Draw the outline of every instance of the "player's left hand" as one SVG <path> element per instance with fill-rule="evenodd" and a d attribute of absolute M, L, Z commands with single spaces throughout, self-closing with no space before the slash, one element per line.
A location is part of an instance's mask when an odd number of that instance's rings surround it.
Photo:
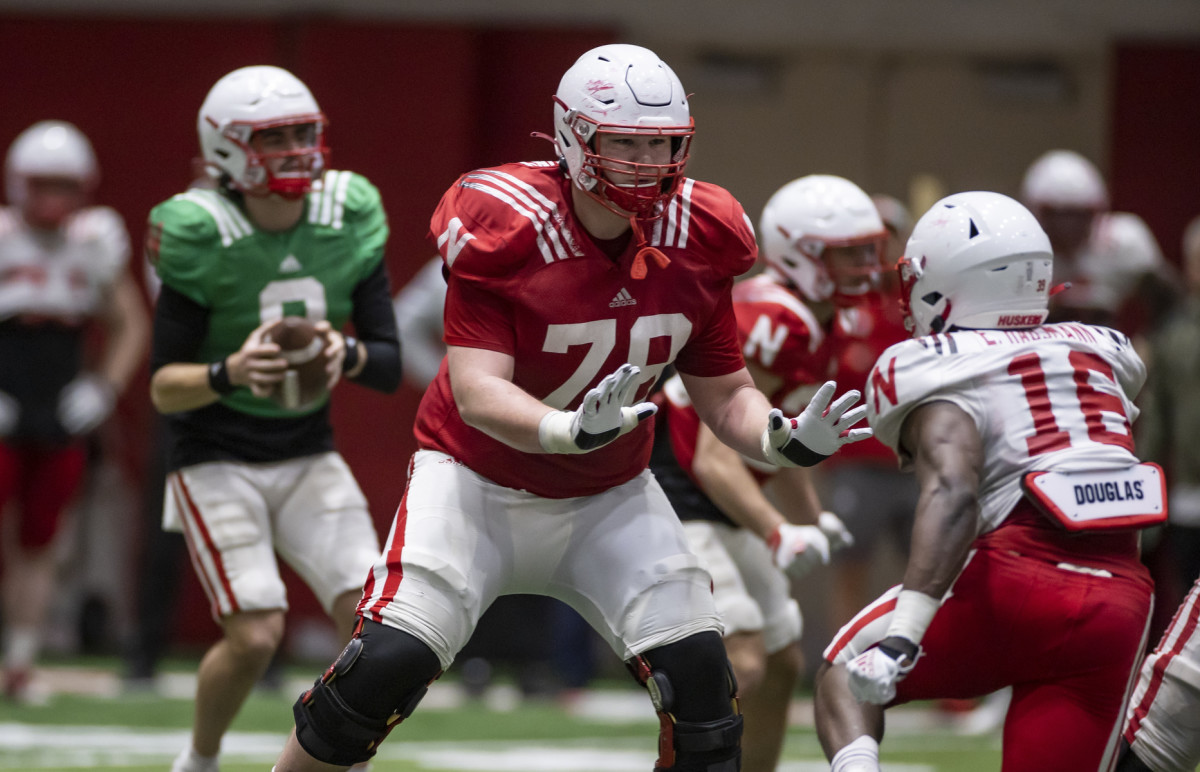
<path fill-rule="evenodd" d="M 771 534 L 767 542 L 776 566 L 794 580 L 800 579 L 816 566 L 829 564 L 830 558 L 830 542 L 819 526 L 784 523 L 779 525 Z"/>
<path fill-rule="evenodd" d="M 858 702 L 885 705 L 896 697 L 896 684 L 911 672 L 919 655 L 920 647 L 905 637 L 890 636 L 861 654 L 847 664 L 850 691 Z"/>
<path fill-rule="evenodd" d="M 850 428 L 866 416 L 866 405 L 850 408 L 862 395 L 856 390 L 849 391 L 830 404 L 837 385 L 835 381 L 827 381 L 819 389 L 803 412 L 797 418 L 785 419 L 781 410 L 773 409 L 768 416 L 768 425 L 762 436 L 762 452 L 767 461 L 778 466 L 813 466 L 834 453 L 843 445 L 865 439 L 873 435 L 870 428 Z"/>
<path fill-rule="evenodd" d="M 112 385 L 102 377 L 93 373 L 85 373 L 78 376 L 64 387 L 60 393 L 57 409 L 57 416 L 60 424 L 67 433 L 73 436 L 85 434 L 96 428 L 111 414 L 116 402 L 116 393 Z"/>
<path fill-rule="evenodd" d="M 317 334 L 324 336 L 327 342 L 325 349 L 325 354 L 327 358 L 326 371 L 328 377 L 327 388 L 331 391 L 340 379 L 346 354 L 346 343 L 345 336 L 339 331 L 333 330 L 330 323 L 326 320 L 321 320 L 314 325 Z"/>
<path fill-rule="evenodd" d="M 819 514 L 817 526 L 828 539 L 831 551 L 835 551 L 853 546 L 855 540 L 852 534 L 838 516 L 832 512 L 824 511 Z"/>

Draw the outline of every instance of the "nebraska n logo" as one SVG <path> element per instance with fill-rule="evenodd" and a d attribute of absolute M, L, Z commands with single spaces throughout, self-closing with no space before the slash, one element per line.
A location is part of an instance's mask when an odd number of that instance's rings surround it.
<path fill-rule="evenodd" d="M 637 301 L 630 294 L 627 289 L 622 288 L 612 300 L 609 304 L 610 308 L 629 306 L 636 305 Z"/>
<path fill-rule="evenodd" d="M 895 376 L 896 357 L 892 357 L 888 363 L 886 377 L 878 364 L 873 369 L 870 376 L 870 383 L 874 390 L 874 408 L 876 413 L 880 413 L 880 399 L 881 395 L 893 405 L 898 404 Z"/>
<path fill-rule="evenodd" d="M 468 241 L 476 238 L 465 229 L 460 219 L 456 217 L 451 219 L 446 230 L 438 238 L 438 246 L 440 250 L 445 245 L 445 259 L 448 267 L 452 265 L 458 254 Z"/>

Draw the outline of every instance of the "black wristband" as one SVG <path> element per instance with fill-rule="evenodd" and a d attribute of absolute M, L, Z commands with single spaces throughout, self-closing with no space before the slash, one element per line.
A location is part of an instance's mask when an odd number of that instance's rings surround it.
<path fill-rule="evenodd" d="M 219 395 L 228 395 L 235 391 L 237 387 L 230 381 L 226 358 L 211 362 L 208 366 L 208 383 L 210 388 Z"/>
<path fill-rule="evenodd" d="M 354 336 L 344 335 L 345 354 L 342 366 L 342 372 L 345 373 L 351 371 L 357 366 L 360 357 L 358 347 L 358 340 Z"/>

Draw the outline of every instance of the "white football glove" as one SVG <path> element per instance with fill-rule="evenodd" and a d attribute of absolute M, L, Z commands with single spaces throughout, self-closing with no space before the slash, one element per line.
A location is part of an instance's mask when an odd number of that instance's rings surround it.
<path fill-rule="evenodd" d="M 825 510 L 819 514 L 817 526 L 828 539 L 831 551 L 835 551 L 853 546 L 855 540 L 852 534 L 836 514 Z"/>
<path fill-rule="evenodd" d="M 885 705 L 896 697 L 896 684 L 912 670 L 919 655 L 919 646 L 904 638 L 891 636 L 862 653 L 847 664 L 850 691 L 858 702 Z"/>
<path fill-rule="evenodd" d="M 5 437 L 11 435 L 16 429 L 19 421 L 20 413 L 20 408 L 19 404 L 12 396 L 5 392 L 0 391 L 0 437 Z"/>
<path fill-rule="evenodd" d="M 639 384 L 640 368 L 626 363 L 606 377 L 585 395 L 578 409 L 574 411 L 552 411 L 542 418 L 539 427 L 539 440 L 544 450 L 549 453 L 577 454 L 589 452 L 605 445 L 634 429 L 639 422 L 655 414 L 658 407 L 649 401 L 629 406 Z"/>
<path fill-rule="evenodd" d="M 86 373 L 77 377 L 63 388 L 59 396 L 57 415 L 60 424 L 67 433 L 74 436 L 85 434 L 96 428 L 111 414 L 116 402 L 116 394 L 113 386 L 100 376 L 92 373 Z"/>
<path fill-rule="evenodd" d="M 772 554 L 775 566 L 794 580 L 800 579 L 817 565 L 827 565 L 830 560 L 830 541 L 818 526 L 785 523 L 780 525 L 771 534 L 767 542 Z"/>
<path fill-rule="evenodd" d="M 837 451 L 842 445 L 862 440 L 873 435 L 870 428 L 849 428 L 866 416 L 866 406 L 850 407 L 860 398 L 860 391 L 850 390 L 830 406 L 830 401 L 836 389 L 836 381 L 827 381 L 819 389 L 803 412 L 797 418 L 785 419 L 781 410 L 773 409 L 768 416 L 768 425 L 762 436 L 762 452 L 767 461 L 778 466 L 813 466 Z"/>

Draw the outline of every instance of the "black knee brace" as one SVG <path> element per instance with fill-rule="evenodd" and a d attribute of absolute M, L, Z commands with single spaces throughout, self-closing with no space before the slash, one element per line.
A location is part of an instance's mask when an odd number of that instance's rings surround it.
<path fill-rule="evenodd" d="M 736 698 L 737 686 L 720 636 L 713 631 L 694 635 L 679 642 L 654 649 L 625 663 L 638 682 L 647 688 L 660 721 L 659 756 L 654 772 L 735 772 L 740 771 L 742 720 Z"/>
<path fill-rule="evenodd" d="M 354 636 L 334 662 L 306 693 L 293 706 L 297 739 L 309 755 L 323 762 L 343 766 L 350 766 L 370 759 L 389 732 L 413 712 L 433 681 L 441 675 L 440 662 L 430 648 L 408 633 L 365 620 Z"/>

